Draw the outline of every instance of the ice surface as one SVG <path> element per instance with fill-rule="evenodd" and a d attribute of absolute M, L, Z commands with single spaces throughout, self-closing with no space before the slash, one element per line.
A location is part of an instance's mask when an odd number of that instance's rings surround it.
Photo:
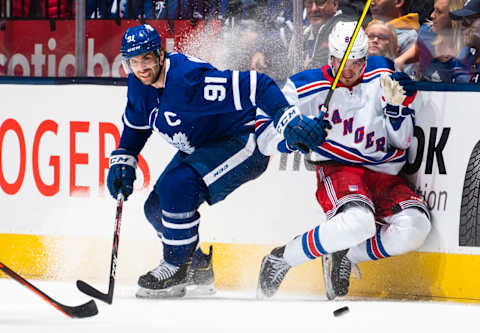
<path fill-rule="evenodd" d="M 59 333 L 72 332 L 93 333 L 124 332 L 147 333 L 153 332 L 172 333 L 257 332 L 268 333 L 272 332 L 299 333 L 306 330 L 317 332 L 348 332 L 355 333 L 370 332 L 400 333 L 469 331 L 477 325 L 477 317 L 480 312 L 480 305 L 449 302 L 394 301 L 351 299 L 328 301 L 322 296 L 303 296 L 279 294 L 269 301 L 256 301 L 254 291 L 245 292 L 219 291 L 216 295 L 207 297 L 161 300 L 150 300 L 136 299 L 134 295 L 136 286 L 117 285 L 113 306 L 97 301 L 99 315 L 85 319 L 70 319 L 44 301 L 35 294 L 11 279 L 0 279 L 0 332 L 38 332 Z M 77 290 L 74 282 L 29 281 L 59 302 L 66 305 L 75 306 L 88 301 L 88 297 Z M 348 306 L 351 312 L 339 317 L 333 317 L 333 311 L 343 306 Z M 102 291 L 106 291 L 107 285 L 94 285 Z"/>

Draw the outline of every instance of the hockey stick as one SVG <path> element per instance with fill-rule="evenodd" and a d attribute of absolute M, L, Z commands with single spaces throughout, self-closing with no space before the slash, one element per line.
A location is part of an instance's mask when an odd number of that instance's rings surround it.
<path fill-rule="evenodd" d="M 341 62 L 337 73 L 336 73 L 334 81 L 328 92 L 327 96 L 324 103 L 320 109 L 320 113 L 324 113 L 328 111 L 328 106 L 333 95 L 333 93 L 339 81 L 342 72 L 351 50 L 353 46 L 358 33 L 362 25 L 370 6 L 371 0 L 367 0 L 362 13 L 356 25 L 353 33 Z M 331 274 L 333 262 L 332 254 L 322 255 L 322 270 L 323 274 L 324 286 L 328 300 L 333 300 L 336 296 L 331 280 L 329 277 Z"/>
<path fill-rule="evenodd" d="M 110 274 L 109 285 L 107 294 L 101 292 L 85 282 L 81 280 L 77 280 L 76 284 L 78 289 L 84 293 L 90 296 L 98 299 L 111 305 L 113 301 L 113 297 L 118 258 L 119 234 L 120 234 L 121 220 L 123 207 L 124 197 L 122 193 L 120 192 L 117 197 L 115 224 L 113 241 L 111 261 Z"/>
<path fill-rule="evenodd" d="M 320 114 L 328 112 L 328 106 L 333 95 L 333 93 L 339 81 L 342 72 L 351 50 L 353 46 L 358 33 L 362 25 L 370 6 L 371 0 L 367 0 L 362 13 L 356 25 L 353 33 L 351 37 L 348 45 L 337 72 L 335 75 L 334 81 L 329 90 L 326 98 L 323 104 L 320 109 Z M 309 151 L 308 147 L 303 144 L 298 144 L 301 145 L 302 150 Z"/>
<path fill-rule="evenodd" d="M 4 264 L 0 262 L 0 270 L 18 282 L 37 294 L 51 305 L 66 315 L 71 318 L 84 318 L 93 316 L 98 314 L 97 306 L 94 300 L 90 300 L 90 301 L 84 304 L 77 306 L 72 307 L 64 305 L 56 301 L 33 285 L 26 280 L 18 274 L 9 268 Z"/>
<path fill-rule="evenodd" d="M 348 57 L 353 46 L 358 33 L 362 25 L 370 6 L 371 0 L 367 0 L 362 13 L 356 25 L 346 50 L 339 67 L 338 71 L 335 76 L 334 81 L 328 92 L 326 99 L 320 110 L 322 112 L 326 112 L 334 91 L 339 81 L 341 74 L 343 71 L 345 64 L 348 59 Z"/>

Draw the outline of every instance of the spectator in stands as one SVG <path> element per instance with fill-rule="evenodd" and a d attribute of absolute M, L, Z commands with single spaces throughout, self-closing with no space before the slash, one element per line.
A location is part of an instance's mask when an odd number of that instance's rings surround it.
<path fill-rule="evenodd" d="M 12 3 L 12 17 L 16 17 L 23 18 L 30 17 L 30 0 L 14 0 Z"/>
<path fill-rule="evenodd" d="M 288 50 L 293 31 L 292 2 L 287 0 L 275 0 L 267 2 L 262 19 L 261 31 L 258 35 L 253 55 L 250 62 L 250 69 L 266 73 L 275 80 L 277 84 L 282 85 L 291 73 L 291 69 L 288 63 Z"/>
<path fill-rule="evenodd" d="M 43 0 L 47 2 L 47 18 L 75 18 L 75 0 Z"/>
<path fill-rule="evenodd" d="M 303 69 L 318 68 L 329 62 L 328 55 L 328 37 L 334 25 L 339 21 L 349 21 L 359 19 L 355 15 L 352 16 L 352 12 L 348 12 L 344 13 L 339 7 L 339 0 L 304 0 L 304 6 L 306 10 L 306 16 L 309 24 L 304 30 L 303 36 L 304 36 L 303 50 L 304 54 Z M 293 43 L 291 43 L 289 51 L 289 57 L 292 61 L 293 53 Z"/>
<path fill-rule="evenodd" d="M 422 24 L 429 20 L 431 14 L 434 8 L 434 0 L 424 0 L 418 1 L 410 1 L 408 8 L 405 8 L 407 13 L 418 13 L 419 15 L 419 20 L 420 24 Z"/>
<path fill-rule="evenodd" d="M 365 32 L 368 38 L 368 56 L 377 55 L 382 56 L 393 60 L 397 57 L 398 53 L 398 47 L 397 36 L 395 30 L 389 25 L 383 22 L 377 21 L 367 26 Z"/>
<path fill-rule="evenodd" d="M 96 19 L 113 18 L 118 16 L 123 17 L 123 15 L 118 13 L 117 1 L 113 0 L 87 0 L 87 10 L 86 17 L 92 19 Z"/>
<path fill-rule="evenodd" d="M 262 13 L 261 3 L 256 0 L 229 0 L 222 31 L 222 35 L 217 44 L 218 48 L 215 52 L 215 60 L 213 62 L 216 67 L 223 69 L 227 68 L 242 71 L 249 70 L 252 57 L 256 47 L 256 42 L 263 22 L 259 22 L 259 13 Z"/>
<path fill-rule="evenodd" d="M 455 65 L 454 82 L 465 82 L 480 83 L 480 0 L 471 0 L 466 2 L 465 6 L 461 9 L 450 12 L 450 17 L 454 20 L 461 20 L 462 24 L 462 30 L 464 38 L 465 46 L 462 50 Z"/>
<path fill-rule="evenodd" d="M 12 17 L 29 18 L 38 18 L 42 17 L 53 18 L 74 18 L 75 14 L 74 8 L 75 6 L 75 0 L 14 0 L 12 2 Z M 45 6 L 47 10 L 45 13 Z M 45 5 L 45 1 L 47 2 Z"/>
<path fill-rule="evenodd" d="M 460 22 L 452 21 L 449 16 L 449 12 L 462 8 L 465 0 L 435 0 L 434 5 L 434 9 L 430 17 L 431 21 L 424 23 L 419 30 L 417 41 L 405 52 L 394 61 L 399 70 L 403 70 L 406 64 L 418 62 L 417 71 L 417 79 L 439 82 L 451 82 L 453 78 L 453 69 L 455 62 L 455 58 L 463 46 L 463 42 L 461 37 Z"/>
<path fill-rule="evenodd" d="M 419 20 L 419 15 L 416 13 L 405 13 L 408 8 L 408 0 L 372 0 L 370 9 L 372 14 L 373 19 L 370 24 L 378 20 L 386 22 L 396 31 L 398 40 L 399 52 L 401 54 L 409 48 L 411 44 L 415 42 L 417 37 L 417 32 L 420 27 Z"/>
<path fill-rule="evenodd" d="M 307 69 L 320 67 L 329 62 L 328 55 L 328 36 L 335 24 L 339 21 L 348 21 L 358 19 L 357 12 L 347 5 L 344 13 L 339 7 L 339 0 L 304 0 L 304 6 L 308 23 L 303 32 L 303 56 L 301 69 Z M 289 36 L 288 49 L 288 61 L 280 66 L 283 70 L 282 75 L 284 79 L 289 75 L 293 74 L 294 66 L 293 68 L 295 50 L 294 49 L 293 39 Z M 269 64 L 267 59 L 266 61 L 265 53 L 258 52 L 252 57 L 251 68 L 261 72 L 266 70 L 262 67 Z M 284 30 L 291 36 L 293 28 L 287 25 Z M 349 2 L 357 2 L 357 0 L 353 0 Z"/>
<path fill-rule="evenodd" d="M 225 14 L 228 4 L 228 0 L 142 0 L 120 0 L 120 17 L 128 18 L 161 19 L 195 19 L 222 18 Z M 114 0 L 113 7 L 116 7 L 116 0 Z"/>
<path fill-rule="evenodd" d="M 339 7 L 343 14 L 348 15 L 353 17 L 353 20 L 358 20 L 358 19 L 361 15 L 365 6 L 365 0 L 339 0 Z M 371 20 L 371 16 L 370 12 L 367 12 L 364 22 L 365 24 L 369 22 Z"/>
<path fill-rule="evenodd" d="M 184 16 L 186 19 L 188 15 L 187 12 L 188 2 L 184 1 L 170 0 L 146 0 L 120 0 L 120 16 L 123 18 L 138 19 L 136 18 L 155 19 L 177 19 Z M 178 7 L 178 3 L 181 3 L 181 7 L 179 11 Z"/>

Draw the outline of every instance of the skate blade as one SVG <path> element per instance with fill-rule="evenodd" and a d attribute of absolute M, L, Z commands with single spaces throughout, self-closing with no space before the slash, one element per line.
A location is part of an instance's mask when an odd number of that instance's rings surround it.
<path fill-rule="evenodd" d="M 260 286 L 257 286 L 256 293 L 256 299 L 259 300 L 264 300 L 270 298 L 264 294 Z"/>
<path fill-rule="evenodd" d="M 332 269 L 332 256 L 333 255 L 329 254 L 327 255 L 323 255 L 322 258 L 322 266 L 323 274 L 324 286 L 326 294 L 328 300 L 332 300 L 335 299 L 336 295 L 330 278 Z"/>
<path fill-rule="evenodd" d="M 140 287 L 137 292 L 135 296 L 138 298 L 148 298 L 152 299 L 171 298 L 178 298 L 182 297 L 186 295 L 186 290 L 185 285 L 180 285 L 168 288 L 159 290 L 151 289 Z"/>
<path fill-rule="evenodd" d="M 190 285 L 185 288 L 186 294 L 186 296 L 205 296 L 212 295 L 216 293 L 216 289 L 212 282 L 211 284 L 199 285 Z"/>

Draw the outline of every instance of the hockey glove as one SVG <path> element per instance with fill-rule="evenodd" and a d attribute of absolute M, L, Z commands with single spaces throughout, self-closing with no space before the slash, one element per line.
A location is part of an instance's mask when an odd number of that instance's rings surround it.
<path fill-rule="evenodd" d="M 109 162 L 109 170 L 107 178 L 107 186 L 112 197 L 116 199 L 120 189 L 126 200 L 133 191 L 133 184 L 136 178 L 137 157 L 136 154 L 124 149 L 119 149 L 112 152 Z"/>
<path fill-rule="evenodd" d="M 415 114 L 414 110 L 408 106 L 413 100 L 417 92 L 417 90 L 414 83 L 407 74 L 400 72 L 396 72 L 391 75 L 386 74 L 382 74 L 381 79 L 381 85 L 383 85 L 385 102 L 383 108 L 385 116 L 389 119 L 394 130 L 398 130 L 406 116 Z"/>
<path fill-rule="evenodd" d="M 385 102 L 389 104 L 396 105 L 404 105 L 406 106 L 410 104 L 417 92 L 414 81 L 412 81 L 408 75 L 402 72 L 394 72 L 391 76 L 387 74 L 381 74 L 381 84 L 383 88 L 384 92 Z"/>
<path fill-rule="evenodd" d="M 285 138 L 287 146 L 290 150 L 299 150 L 303 153 L 308 153 L 309 149 L 314 150 L 324 142 L 327 135 L 326 129 L 330 129 L 331 127 L 330 123 L 321 116 L 315 119 L 311 119 L 304 115 L 303 116 L 296 106 L 283 109 L 278 111 L 274 118 L 274 126 L 278 132 Z"/>

